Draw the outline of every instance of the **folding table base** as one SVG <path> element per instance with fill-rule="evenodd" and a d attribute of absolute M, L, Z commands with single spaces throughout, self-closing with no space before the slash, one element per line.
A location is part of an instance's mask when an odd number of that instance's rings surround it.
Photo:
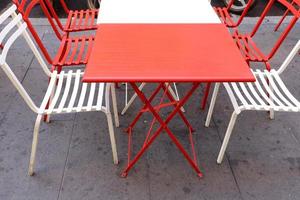
<path fill-rule="evenodd" d="M 199 168 L 193 142 L 192 133 L 194 131 L 191 125 L 186 118 L 180 108 L 187 102 L 187 100 L 191 97 L 195 90 L 199 87 L 200 83 L 194 83 L 191 89 L 187 93 L 184 97 L 179 100 L 175 100 L 168 90 L 169 84 L 166 87 L 165 83 L 160 83 L 148 99 L 139 89 L 136 83 L 130 83 L 137 95 L 141 100 L 144 104 L 144 106 L 139 112 L 135 118 L 126 130 L 128 134 L 128 162 L 127 166 L 122 173 L 122 177 L 126 177 L 131 169 L 140 158 L 160 134 L 164 130 L 186 159 L 194 170 L 195 170 L 199 177 L 203 176 Z M 131 154 L 132 132 L 134 127 L 144 112 L 151 112 L 154 117 L 147 135 L 143 145 L 135 157 L 131 161 Z M 187 127 L 189 131 L 189 137 L 193 158 L 190 157 L 190 156 L 169 128 L 168 124 L 173 118 L 176 114 L 180 114 L 179 115 Z M 165 120 L 160 117 L 159 112 L 161 109 L 169 106 L 173 106 L 174 110 L 169 114 Z M 151 103 L 158 94 L 161 89 L 164 93 L 158 106 L 153 107 Z M 159 128 L 151 134 L 154 125 L 156 121 L 160 124 Z M 170 103 L 162 103 L 165 96 L 169 99 Z"/>

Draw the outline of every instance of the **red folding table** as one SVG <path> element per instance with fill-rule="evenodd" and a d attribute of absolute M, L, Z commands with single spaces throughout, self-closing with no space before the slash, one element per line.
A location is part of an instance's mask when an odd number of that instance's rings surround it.
<path fill-rule="evenodd" d="M 120 0 L 103 0 L 101 6 L 101 12 L 98 20 L 99 24 L 93 48 L 83 78 L 83 82 L 129 82 L 144 105 L 128 128 L 128 164 L 121 175 L 125 177 L 133 166 L 154 141 L 164 130 L 199 176 L 202 177 L 197 161 L 192 138 L 192 127 L 180 109 L 184 105 L 201 83 L 205 82 L 251 82 L 255 80 L 247 64 L 240 53 L 225 26 L 219 22 L 207 1 L 189 0 L 184 2 L 191 5 L 179 6 L 179 0 L 164 0 L 164 7 L 167 1 L 176 5 L 172 9 L 166 9 L 166 13 L 161 15 L 161 22 L 155 17 L 151 19 L 149 11 L 141 12 L 136 8 L 129 14 L 125 14 L 126 9 Z M 131 137 L 133 128 L 144 112 L 151 112 L 154 118 L 143 145 L 135 157 L 131 160 Z M 186 125 L 189 131 L 192 154 L 191 157 L 172 132 L 168 124 L 177 113 Z M 169 82 L 177 82 L 192 83 L 191 87 L 183 97 L 178 101 L 174 99 L 167 88 Z M 148 98 L 136 85 L 141 82 L 159 83 L 157 87 Z M 199 15 L 192 12 L 199 3 L 205 8 L 212 11 L 203 10 L 211 16 L 205 21 L 205 16 Z M 163 96 L 169 99 L 168 103 L 161 102 L 155 106 L 151 104 L 154 98 L 163 89 Z M 164 119 L 160 116 L 159 110 L 167 106 L 173 106 L 174 110 Z M 145 4 L 134 4 L 138 0 L 128 0 L 126 6 L 131 5 L 128 9 L 138 5 L 142 8 Z M 174 15 L 177 11 L 177 6 L 185 10 L 182 18 Z M 120 7 L 125 9 L 124 13 L 117 15 L 106 12 L 114 13 Z M 160 0 L 139 0 L 148 3 L 158 3 Z M 161 125 L 154 131 L 153 125 L 156 121 Z M 136 14 L 137 23 L 131 23 L 134 18 Z M 114 6 L 111 2 L 121 2 Z M 145 19 L 145 23 L 140 22 Z M 139 13 L 142 17 L 138 18 Z"/>

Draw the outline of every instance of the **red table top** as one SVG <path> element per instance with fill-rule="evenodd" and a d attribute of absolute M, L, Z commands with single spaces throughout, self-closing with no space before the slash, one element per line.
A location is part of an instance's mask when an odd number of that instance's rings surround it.
<path fill-rule="evenodd" d="M 244 60 L 226 27 L 221 24 L 100 24 L 98 28 L 92 51 L 83 78 L 83 82 L 250 82 L 255 80 L 247 64 Z"/>

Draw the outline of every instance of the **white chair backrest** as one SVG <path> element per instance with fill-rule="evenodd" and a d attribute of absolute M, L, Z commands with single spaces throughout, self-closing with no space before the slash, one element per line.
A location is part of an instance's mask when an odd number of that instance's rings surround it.
<path fill-rule="evenodd" d="M 281 73 L 284 71 L 293 59 L 298 53 L 300 49 L 300 40 L 299 40 L 292 50 L 290 54 L 287 57 L 281 66 L 278 70 L 277 72 L 280 74 Z"/>
<path fill-rule="evenodd" d="M 28 25 L 24 22 L 23 22 L 21 14 L 16 14 L 16 7 L 17 6 L 13 5 L 7 9 L 0 17 L 0 25 L 4 25 L 3 23 L 7 20 L 11 18 L 11 20 L 5 25 L 3 29 L 0 30 L 0 43 L 2 47 L 2 52 L 0 49 L 0 65 L 3 70 L 28 105 L 34 112 L 38 112 L 38 109 L 24 88 L 21 83 L 15 75 L 8 64 L 7 65 L 6 59 L 8 52 L 13 43 L 14 43 L 22 34 L 30 48 L 33 52 L 44 72 L 50 77 L 51 73 L 48 68 L 39 52 L 36 47 L 34 43 L 26 30 Z"/>

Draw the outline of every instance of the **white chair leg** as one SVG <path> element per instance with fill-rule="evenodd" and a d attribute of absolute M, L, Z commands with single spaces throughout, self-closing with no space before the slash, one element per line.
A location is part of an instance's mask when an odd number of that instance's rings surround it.
<path fill-rule="evenodd" d="M 235 124 L 238 114 L 234 111 L 232 114 L 228 127 L 226 131 L 225 136 L 223 140 L 223 142 L 218 156 L 217 161 L 218 164 L 221 164 L 227 147 L 230 137 L 232 133 L 233 128 Z"/>
<path fill-rule="evenodd" d="M 273 120 L 275 116 L 274 111 L 274 109 L 270 109 L 269 114 L 270 119 Z M 273 90 L 270 83 L 269 86 L 272 92 L 273 92 Z M 270 100 L 273 102 L 272 96 L 271 98 L 270 96 Z"/>
<path fill-rule="evenodd" d="M 270 112 L 270 116 L 269 116 L 272 121 L 275 117 L 274 109 L 271 109 Z"/>
<path fill-rule="evenodd" d="M 111 84 L 111 91 L 112 99 L 113 109 L 115 122 L 115 126 L 118 127 L 119 127 L 120 123 L 119 122 L 118 110 L 117 105 L 116 93 L 115 88 L 115 84 Z"/>
<path fill-rule="evenodd" d="M 128 99 L 128 83 L 125 83 L 125 104 L 123 105 L 127 105 Z"/>
<path fill-rule="evenodd" d="M 177 88 L 176 83 L 173 83 L 173 85 L 175 92 L 177 98 L 175 99 L 179 100 L 180 99 L 179 94 Z"/>
<path fill-rule="evenodd" d="M 35 125 L 34 128 L 33 137 L 31 153 L 30 158 L 29 169 L 28 174 L 31 176 L 35 175 L 34 174 L 34 169 L 36 154 L 37 147 L 38 141 L 39 132 L 40 124 L 42 117 L 42 115 L 38 115 L 36 119 Z"/>
<path fill-rule="evenodd" d="M 113 159 L 114 164 L 118 164 L 118 157 L 117 153 L 116 142 L 115 138 L 113 125 L 111 113 L 106 113 L 108 125 L 109 132 L 111 144 Z"/>
<path fill-rule="evenodd" d="M 56 86 L 54 86 L 50 96 L 49 103 L 50 106 L 51 104 L 51 102 L 54 96 L 55 92 Z M 46 123 L 50 123 L 50 114 L 48 114 L 49 115 L 46 115 L 45 123 L 46 121 Z"/>
<path fill-rule="evenodd" d="M 174 85 L 175 93 L 174 91 L 170 85 L 167 83 L 165 83 L 166 87 L 168 87 L 168 89 L 173 98 L 178 101 L 180 100 L 180 98 L 177 90 L 176 83 L 174 83 Z M 184 108 L 182 107 L 181 106 L 181 111 L 184 112 L 185 112 Z M 167 86 L 169 85 L 169 87 Z"/>
<path fill-rule="evenodd" d="M 215 104 L 219 89 L 220 85 L 220 83 L 215 83 L 215 85 L 211 101 L 207 116 L 205 124 L 205 127 L 209 127 L 210 123 L 214 108 Z"/>
<path fill-rule="evenodd" d="M 137 94 L 135 93 L 126 104 L 121 113 L 121 115 L 124 115 L 128 109 L 132 104 L 136 98 L 137 96 Z M 143 83 L 139 86 L 139 90 L 142 90 L 146 84 L 147 83 Z"/>

